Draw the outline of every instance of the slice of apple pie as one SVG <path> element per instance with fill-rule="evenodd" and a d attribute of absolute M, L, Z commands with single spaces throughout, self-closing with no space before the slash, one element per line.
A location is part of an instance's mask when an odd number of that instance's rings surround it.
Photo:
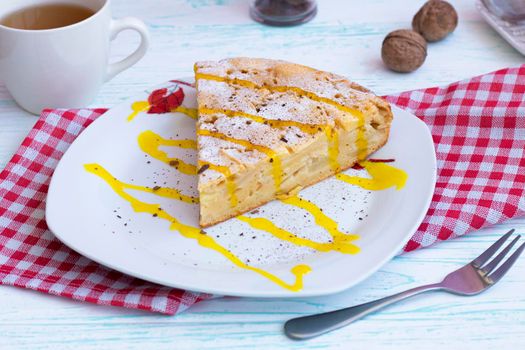
<path fill-rule="evenodd" d="M 385 144 L 388 138 L 392 115 L 389 104 L 366 89 L 341 76 L 300 65 L 277 60 L 248 58 L 233 58 L 214 62 L 199 62 L 195 64 L 195 77 L 197 86 L 198 114 L 197 136 L 198 140 L 198 188 L 200 196 L 200 225 L 205 228 L 253 209 L 274 199 L 285 197 L 352 166 Z"/>

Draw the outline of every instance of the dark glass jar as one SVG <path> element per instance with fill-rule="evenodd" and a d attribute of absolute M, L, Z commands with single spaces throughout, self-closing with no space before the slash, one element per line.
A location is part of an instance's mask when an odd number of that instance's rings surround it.
<path fill-rule="evenodd" d="M 317 14 L 317 5 L 315 0 L 253 0 L 250 9 L 250 13 L 253 19 L 261 23 L 276 26 L 290 26 L 304 23 L 312 19 Z"/>

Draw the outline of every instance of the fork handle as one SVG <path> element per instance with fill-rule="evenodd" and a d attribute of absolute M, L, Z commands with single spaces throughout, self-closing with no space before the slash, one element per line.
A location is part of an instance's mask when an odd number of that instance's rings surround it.
<path fill-rule="evenodd" d="M 291 319 L 285 323 L 284 328 L 286 335 L 291 338 L 299 340 L 311 338 L 347 325 L 367 315 L 387 306 L 415 295 L 429 291 L 442 289 L 441 284 L 437 283 L 418 287 L 387 297 L 366 303 L 346 308 L 324 313 L 317 314 Z"/>

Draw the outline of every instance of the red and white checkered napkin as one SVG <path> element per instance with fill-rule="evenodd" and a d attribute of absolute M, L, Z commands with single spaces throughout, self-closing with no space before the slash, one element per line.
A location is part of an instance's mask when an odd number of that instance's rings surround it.
<path fill-rule="evenodd" d="M 435 192 L 429 209 L 423 222 L 405 247 L 404 251 L 409 251 L 464 234 L 470 231 L 503 221 L 507 219 L 525 215 L 525 65 L 518 68 L 505 69 L 439 88 L 431 88 L 403 93 L 386 97 L 390 102 L 412 112 L 428 125 L 432 134 L 436 150 L 438 171 Z"/>
<path fill-rule="evenodd" d="M 389 101 L 412 111 L 429 125 L 433 135 L 438 157 L 438 177 L 435 194 L 427 216 L 404 250 L 408 251 L 513 217 L 525 214 L 525 66 L 519 68 L 507 69 L 440 88 L 433 88 L 405 93 L 388 97 Z M 106 110 L 46 110 L 4 171 L 0 175 L 0 283 L 23 287 L 94 303 L 121 306 L 173 314 L 212 296 L 164 287 L 130 277 L 97 264 L 67 248 L 48 231 L 44 218 L 45 200 L 50 178 L 58 161 L 78 134 Z"/>
<path fill-rule="evenodd" d="M 102 109 L 84 110 L 48 110 L 44 112 L 19 149 L 0 176 L 0 283 L 22 287 L 99 304 L 120 306 L 172 314 L 179 312 L 204 299 L 210 298 L 209 295 L 180 290 L 161 286 L 122 274 L 98 264 L 80 255 L 63 244 L 48 230 L 44 219 L 46 197 L 50 178 L 59 160 L 81 131 L 107 110 Z"/>

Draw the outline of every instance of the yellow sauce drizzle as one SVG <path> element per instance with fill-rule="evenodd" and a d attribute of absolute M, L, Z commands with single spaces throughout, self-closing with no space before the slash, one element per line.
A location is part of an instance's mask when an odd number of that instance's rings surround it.
<path fill-rule="evenodd" d="M 237 217 L 237 219 L 246 223 L 256 229 L 268 232 L 277 238 L 295 244 L 293 245 L 308 247 L 323 252 L 337 250 L 343 253 L 354 253 L 353 246 L 344 246 L 341 244 L 335 244 L 331 242 L 327 243 L 320 243 L 304 238 L 298 236 L 277 226 L 271 221 L 265 218 L 253 218 L 242 215 Z"/>
<path fill-rule="evenodd" d="M 354 176 L 350 176 L 342 173 L 336 174 L 337 179 L 360 187 L 367 190 L 383 190 L 394 186 L 398 191 L 404 187 L 408 177 L 407 173 L 400 169 L 389 165 L 385 163 L 365 161 L 360 163 L 367 171 L 370 174 L 371 178 L 366 178 Z"/>
<path fill-rule="evenodd" d="M 131 107 L 133 112 L 127 117 L 127 121 L 132 121 L 139 113 L 147 111 L 150 107 L 150 104 L 146 101 L 137 101 L 133 103 L 132 103 Z"/>
<path fill-rule="evenodd" d="M 368 140 L 367 140 L 365 132 L 366 132 L 365 121 L 363 114 L 359 111 L 356 113 L 360 113 L 360 117 L 358 117 L 357 132 L 356 146 L 357 150 L 357 157 L 358 161 L 361 161 L 365 159 L 368 155 Z"/>
<path fill-rule="evenodd" d="M 196 166 L 192 164 L 189 164 L 177 158 L 170 158 L 167 153 L 159 149 L 160 146 L 170 146 L 190 149 L 196 149 L 196 140 L 178 140 L 164 139 L 159 135 L 151 131 L 143 131 L 138 137 L 138 144 L 142 151 L 143 151 L 152 157 L 169 165 L 181 172 L 188 175 L 195 175 L 197 172 Z"/>
<path fill-rule="evenodd" d="M 98 176 L 108 184 L 116 194 L 129 203 L 134 211 L 140 213 L 148 213 L 165 220 L 171 223 L 170 229 L 178 231 L 181 235 L 187 238 L 196 240 L 202 246 L 214 250 L 222 255 L 238 267 L 258 273 L 271 281 L 284 288 L 296 292 L 302 290 L 303 286 L 303 276 L 312 270 L 308 265 L 299 265 L 295 266 L 291 269 L 291 273 L 295 276 L 295 282 L 291 284 L 287 283 L 276 276 L 262 269 L 250 266 L 246 264 L 227 249 L 216 242 L 214 239 L 199 228 L 180 223 L 177 219 L 166 212 L 157 204 L 153 204 L 142 202 L 126 192 L 130 185 L 122 182 L 114 177 L 101 166 L 97 164 L 85 164 L 86 171 Z"/>
<path fill-rule="evenodd" d="M 294 244 L 298 246 L 305 246 L 323 252 L 332 251 L 338 251 L 345 254 L 356 254 L 360 251 L 359 247 L 349 242 L 359 239 L 359 235 L 349 235 L 339 231 L 337 223 L 322 212 L 321 209 L 311 202 L 297 196 L 293 196 L 281 202 L 299 207 L 309 212 L 315 219 L 316 224 L 322 227 L 332 236 L 332 241 L 325 243 L 321 243 L 313 241 L 309 239 L 300 237 L 275 225 L 273 222 L 265 218 L 253 218 L 242 215 L 236 218 L 247 223 L 252 227 L 256 229 L 265 231 L 273 235 L 277 238 Z"/>
<path fill-rule="evenodd" d="M 223 174 L 225 176 L 227 189 L 229 195 L 230 203 L 231 208 L 237 207 L 238 201 L 235 191 L 236 191 L 236 185 L 234 179 L 230 176 L 232 175 L 230 169 L 227 167 L 214 164 L 207 162 L 202 162 L 201 160 L 199 168 L 207 164 L 209 168 Z"/>
<path fill-rule="evenodd" d="M 266 89 L 270 91 L 285 92 L 292 91 L 299 95 L 305 96 L 314 101 L 328 104 L 335 107 L 340 110 L 351 114 L 359 118 L 362 117 L 362 113 L 355 109 L 348 107 L 328 98 L 317 95 L 309 91 L 304 90 L 298 87 L 290 86 L 273 86 L 269 85 L 261 86 L 251 81 L 235 78 L 230 78 L 201 73 L 195 73 L 195 80 L 201 79 L 206 80 L 210 80 L 238 85 L 251 89 Z"/>
<path fill-rule="evenodd" d="M 172 112 L 176 112 L 184 114 L 189 117 L 195 120 L 196 120 L 198 116 L 198 112 L 197 109 L 193 108 L 189 108 L 181 105 L 181 106 L 178 107 L 172 110 Z"/>
<path fill-rule="evenodd" d="M 128 183 L 119 182 L 120 186 L 124 189 L 135 190 L 148 193 L 154 194 L 158 196 L 178 200 L 186 203 L 193 204 L 199 203 L 198 197 L 189 196 L 182 194 L 178 189 L 157 186 L 153 187 L 142 186 Z M 107 178 L 111 176 L 106 169 L 101 166 L 97 164 L 85 164 L 85 169 L 89 172 L 99 175 L 100 177 Z"/>
<path fill-rule="evenodd" d="M 243 117 L 249 119 L 258 123 L 265 124 L 275 128 L 283 128 L 295 126 L 301 130 L 306 133 L 312 134 L 319 131 L 319 127 L 322 127 L 322 125 L 302 123 L 300 122 L 288 120 L 278 120 L 270 119 L 240 111 L 229 110 L 225 109 L 216 109 L 204 108 L 203 107 L 199 108 L 199 114 L 222 114 L 228 117 L 233 117 L 238 116 Z"/>
<path fill-rule="evenodd" d="M 325 128 L 325 133 L 327 138 L 328 148 L 328 157 L 330 166 L 334 172 L 340 172 L 340 165 L 338 160 L 339 152 L 339 138 L 337 133 L 333 130 L 329 128 Z"/>
<path fill-rule="evenodd" d="M 167 164 L 181 172 L 188 175 L 196 175 L 198 170 L 196 166 L 185 162 L 178 158 L 172 158 L 168 157 L 167 153 L 159 149 L 160 146 L 168 146 L 190 149 L 196 149 L 197 147 L 196 141 L 187 139 L 183 140 L 178 140 L 164 139 L 159 135 L 151 131 L 145 131 L 138 136 L 138 142 L 140 149 L 152 157 Z M 225 175 L 227 183 L 227 187 L 230 197 L 230 203 L 232 207 L 236 206 L 238 202 L 235 192 L 236 188 L 234 181 L 230 179 L 231 175 L 230 171 L 228 167 L 202 162 L 199 168 L 206 163 L 210 169 L 212 169 Z"/>
<path fill-rule="evenodd" d="M 335 249 L 346 253 L 355 254 L 359 252 L 359 248 L 356 246 L 349 243 L 350 242 L 359 239 L 358 235 L 347 234 L 339 230 L 337 222 L 332 219 L 325 214 L 323 212 L 317 205 L 305 199 L 298 196 L 293 196 L 286 199 L 281 200 L 283 203 L 295 206 L 303 209 L 309 212 L 314 217 L 316 224 L 323 228 L 332 236 L 334 245 L 339 246 L 344 244 L 346 251 L 342 251 L 341 249 Z"/>
<path fill-rule="evenodd" d="M 280 158 L 277 155 L 275 151 L 270 148 L 263 146 L 254 144 L 247 140 L 240 139 L 236 139 L 219 132 L 216 132 L 204 129 L 198 129 L 196 134 L 203 136 L 208 136 L 221 139 L 227 141 L 240 145 L 250 150 L 256 150 L 261 152 L 267 155 L 270 159 L 270 161 L 273 165 L 273 169 L 272 174 L 274 179 L 276 191 L 277 192 L 279 191 L 281 183 L 282 170 Z"/>

